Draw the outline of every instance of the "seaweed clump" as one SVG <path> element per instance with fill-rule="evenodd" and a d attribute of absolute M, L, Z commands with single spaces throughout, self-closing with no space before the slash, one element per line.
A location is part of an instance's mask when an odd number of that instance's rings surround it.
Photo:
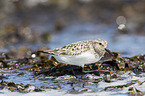
<path fill-rule="evenodd" d="M 0 89 L 2 89 L 6 88 L 11 91 L 15 91 L 25 93 L 35 91 L 33 92 L 39 91 L 37 92 L 43 91 L 46 89 L 63 89 L 61 83 L 63 84 L 67 84 L 71 85 L 71 90 L 67 91 L 70 93 L 82 93 L 91 90 L 91 92 L 99 91 L 96 89 L 91 89 L 84 87 L 89 85 L 94 86 L 93 84 L 95 84 L 95 86 L 98 86 L 99 82 L 113 83 L 115 79 L 117 81 L 124 80 L 128 77 L 122 77 L 123 74 L 126 74 L 132 78 L 135 76 L 139 77 L 143 76 L 143 75 L 145 71 L 145 55 L 136 56 L 128 58 L 129 57 L 121 57 L 119 53 L 115 52 L 111 52 L 115 55 L 111 56 L 107 53 L 105 53 L 104 57 L 98 62 L 92 64 L 88 64 L 84 66 L 84 68 L 78 66 L 66 64 L 59 62 L 53 57 L 52 56 L 49 60 L 48 58 L 49 56 L 43 53 L 28 51 L 32 52 L 28 54 L 22 58 L 12 58 L 12 56 L 7 53 L 1 53 L 0 60 L 0 67 L 2 71 L 0 73 L 0 81 L 1 79 L 0 85 Z M 39 80 L 44 82 L 46 81 L 52 83 L 52 85 L 47 85 L 49 86 L 43 85 L 39 85 L 39 87 L 34 87 L 37 85 L 30 84 L 26 84 L 26 85 L 22 83 L 18 84 L 14 82 L 10 82 L 6 81 L 9 80 L 10 76 L 9 74 L 16 74 L 17 77 L 23 77 L 29 75 L 33 76 L 28 80 Z M 145 94 L 141 91 L 134 91 L 138 89 L 136 89 L 131 87 L 132 85 L 137 84 L 143 85 L 145 81 L 140 82 L 139 80 L 131 80 L 131 81 L 126 83 L 126 84 L 107 86 L 101 89 L 105 91 L 122 90 L 125 88 L 130 88 L 128 89 L 129 94 L 134 94 L 133 92 L 140 92 L 135 94 Z M 77 90 L 75 88 L 76 84 L 82 84 L 81 89 Z M 127 72 L 132 72 L 136 75 L 133 75 L 130 73 L 127 74 Z M 25 73 L 30 72 L 30 75 Z M 13 56 L 16 57 L 20 57 L 18 56 Z M 89 83 L 92 82 L 92 84 Z M 14 54 L 17 55 L 19 54 Z"/>

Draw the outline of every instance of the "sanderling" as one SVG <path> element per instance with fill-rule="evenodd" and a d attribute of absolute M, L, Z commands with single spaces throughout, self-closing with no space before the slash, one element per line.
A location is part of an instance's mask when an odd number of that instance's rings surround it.
<path fill-rule="evenodd" d="M 107 46 L 107 41 L 103 39 L 97 39 L 95 40 L 89 40 L 76 42 L 72 43 L 60 48 L 53 49 L 41 51 L 37 51 L 40 52 L 46 53 L 48 54 L 55 57 L 58 62 L 60 62 L 68 64 L 76 65 L 84 67 L 84 64 L 87 64 L 94 63 L 100 60 L 104 54 L 105 52 L 106 51 L 110 53 L 112 55 L 110 51 L 106 48 Z"/>

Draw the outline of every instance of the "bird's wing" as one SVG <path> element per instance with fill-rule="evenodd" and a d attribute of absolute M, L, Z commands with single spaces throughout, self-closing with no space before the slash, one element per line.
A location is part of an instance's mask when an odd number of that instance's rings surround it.
<path fill-rule="evenodd" d="M 43 53 L 46 53 L 52 55 L 58 55 L 56 56 L 61 55 L 67 55 L 71 56 L 74 55 L 78 55 L 82 53 L 83 52 L 90 50 L 89 43 L 90 43 L 92 42 L 88 40 L 86 41 L 75 42 L 67 45 L 63 47 L 54 49 L 48 50 L 43 51 Z"/>

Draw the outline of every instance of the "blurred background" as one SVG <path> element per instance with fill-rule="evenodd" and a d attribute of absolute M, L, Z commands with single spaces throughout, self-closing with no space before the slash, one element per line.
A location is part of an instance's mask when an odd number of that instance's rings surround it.
<path fill-rule="evenodd" d="M 131 56 L 143 54 L 145 53 L 145 0 L 87 0 L 0 0 L 0 52 L 7 52 L 11 50 L 16 50 L 13 52 L 18 52 L 18 50 L 26 50 L 24 51 L 32 50 L 36 50 L 45 46 L 48 48 L 54 48 L 61 47 L 67 44 L 83 40 L 102 38 L 108 41 L 108 47 L 110 50 L 120 52 L 122 56 Z"/>

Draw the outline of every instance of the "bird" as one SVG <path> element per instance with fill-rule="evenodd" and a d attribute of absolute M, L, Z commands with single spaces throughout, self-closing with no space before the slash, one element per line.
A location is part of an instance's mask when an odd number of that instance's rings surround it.
<path fill-rule="evenodd" d="M 112 54 L 108 48 L 107 50 L 107 41 L 103 39 L 98 39 L 94 40 L 88 40 L 75 42 L 59 48 L 47 50 L 39 51 L 37 52 L 40 52 L 48 54 L 54 57 L 55 57 L 55 59 L 59 62 L 67 64 L 76 65 L 83 67 L 84 67 L 84 64 L 89 64 L 94 63 L 98 61 L 102 58 L 106 51 L 110 54 L 112 55 Z"/>

